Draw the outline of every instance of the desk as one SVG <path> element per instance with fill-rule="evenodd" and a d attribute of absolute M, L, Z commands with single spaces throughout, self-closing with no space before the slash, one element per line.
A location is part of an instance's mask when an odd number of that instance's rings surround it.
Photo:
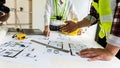
<path fill-rule="evenodd" d="M 6 28 L 3 24 L 3 26 L 0 26 L 0 42 L 3 40 L 6 35 L 8 28 L 7 30 L 7 26 Z"/>
<path fill-rule="evenodd" d="M 79 56 L 75 56 L 71 57 L 73 56 L 67 54 L 66 55 L 62 55 L 62 52 L 61 55 L 56 55 L 52 56 L 48 54 L 47 55 L 43 54 L 44 56 L 42 58 L 40 62 L 36 64 L 34 62 L 33 60 L 29 59 L 27 59 L 23 58 L 23 57 L 19 56 L 20 57 L 15 57 L 18 59 L 16 60 L 23 60 L 24 59 L 24 61 L 20 62 L 19 61 L 15 62 L 17 61 L 13 58 L 12 60 L 6 58 L 0 59 L 0 68 L 82 68 L 80 67 L 85 68 L 119 68 L 120 61 L 115 57 L 110 61 L 96 61 L 90 62 L 86 60 L 88 59 L 84 58 L 80 58 Z M 83 43 L 88 45 L 88 47 L 102 47 L 96 43 L 96 42 L 91 39 L 87 39 L 89 38 L 85 35 L 72 37 L 67 36 L 65 37 L 64 35 L 60 34 L 57 32 L 51 32 L 51 35 L 52 39 L 56 40 L 56 37 L 57 34 L 61 36 L 58 38 L 57 39 L 58 41 L 60 37 L 61 40 L 62 41 L 64 41 L 64 39 L 67 40 L 66 43 L 70 37 L 71 39 L 69 41 L 69 42 L 80 43 L 82 42 Z M 4 38 L 4 43 L 7 38 L 7 41 L 9 37 L 9 40 L 14 40 L 10 37 L 12 36 L 6 36 L 5 40 Z M 38 36 L 28 36 L 28 39 L 34 37 L 34 39 L 38 38 Z M 32 62 L 33 62 L 33 64 L 29 64 L 29 62 Z M 45 62 L 45 60 L 42 60 L 43 59 L 46 59 L 47 62 Z M 32 46 L 36 47 L 37 46 L 31 45 Z M 27 60 L 31 60 L 32 61 L 29 61 Z M 28 62 L 28 63 L 26 63 L 24 62 Z M 38 49 L 39 51 L 39 46 Z M 38 52 L 37 50 L 36 52 Z M 42 67 L 41 65 L 42 63 Z"/>

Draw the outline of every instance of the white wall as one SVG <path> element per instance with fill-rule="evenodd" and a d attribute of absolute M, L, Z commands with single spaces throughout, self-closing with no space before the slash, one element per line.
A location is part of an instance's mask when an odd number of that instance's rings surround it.
<path fill-rule="evenodd" d="M 90 4 L 91 4 L 91 0 L 72 0 L 73 3 L 78 14 L 80 20 L 84 18 L 89 12 Z"/>
<path fill-rule="evenodd" d="M 33 0 L 33 28 L 39 28 L 43 30 L 44 26 L 43 27 L 44 23 L 44 16 L 43 18 L 44 14 L 44 11 L 46 0 Z M 89 10 L 90 0 L 72 0 L 73 3 L 78 13 L 79 18 L 80 20 L 88 14 Z"/>

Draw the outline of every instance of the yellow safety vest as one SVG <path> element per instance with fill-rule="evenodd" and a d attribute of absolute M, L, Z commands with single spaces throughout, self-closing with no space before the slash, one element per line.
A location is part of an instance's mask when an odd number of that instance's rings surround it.
<path fill-rule="evenodd" d="M 100 17 L 99 16 L 100 20 L 100 28 L 101 28 L 99 33 L 99 37 L 102 38 L 106 36 L 106 40 L 108 38 L 108 34 L 109 34 L 111 29 L 113 17 L 111 8 L 110 4 L 110 0 L 99 0 L 98 3 L 94 2 L 94 0 L 92 0 L 92 5 L 96 10 L 98 12 Z"/>
<path fill-rule="evenodd" d="M 57 20 L 57 17 L 59 19 L 60 17 L 60 20 L 64 20 L 62 21 L 66 20 L 65 16 L 66 12 L 66 8 L 68 3 L 67 4 L 67 0 L 65 0 L 65 4 L 64 2 L 63 7 L 61 11 L 61 13 L 58 9 L 58 0 L 54 0 L 54 15 L 50 17 L 50 19 Z"/>

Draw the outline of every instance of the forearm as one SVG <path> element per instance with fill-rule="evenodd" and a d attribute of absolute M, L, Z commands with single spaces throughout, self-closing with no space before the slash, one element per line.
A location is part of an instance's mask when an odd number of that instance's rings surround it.
<path fill-rule="evenodd" d="M 120 48 L 120 47 L 119 47 L 109 44 L 108 43 L 105 49 L 109 51 L 111 54 L 111 55 L 115 56 L 116 55 Z"/>
<path fill-rule="evenodd" d="M 78 28 L 89 26 L 91 25 L 91 22 L 88 20 L 84 18 L 82 21 L 78 21 L 77 24 Z"/>
<path fill-rule="evenodd" d="M 115 54 L 119 51 L 120 47 L 120 41 L 119 43 L 120 38 L 116 36 L 115 36 L 112 34 L 110 34 L 107 40 L 108 45 L 107 43 L 106 49 L 108 49 L 113 55 L 117 55 Z"/>

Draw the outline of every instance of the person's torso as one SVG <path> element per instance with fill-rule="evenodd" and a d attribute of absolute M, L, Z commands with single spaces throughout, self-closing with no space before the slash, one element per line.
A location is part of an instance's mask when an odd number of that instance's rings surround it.
<path fill-rule="evenodd" d="M 58 3 L 58 8 L 57 6 L 58 10 L 57 9 L 59 15 L 62 11 L 64 7 L 66 8 L 65 9 L 64 19 L 65 17 L 67 21 L 67 16 L 69 15 L 70 9 L 70 1 L 68 0 L 66 2 L 67 4 L 65 5 L 67 6 L 64 6 L 65 0 L 62 0 L 63 4 L 60 4 L 59 0 L 58 1 L 57 5 Z M 56 25 L 56 26 L 65 24 L 63 20 L 50 20 L 50 24 L 52 25 Z M 51 9 L 51 15 L 49 16 L 54 16 L 55 14 L 54 1 L 55 0 L 51 0 L 51 5 L 50 3 Z"/>

